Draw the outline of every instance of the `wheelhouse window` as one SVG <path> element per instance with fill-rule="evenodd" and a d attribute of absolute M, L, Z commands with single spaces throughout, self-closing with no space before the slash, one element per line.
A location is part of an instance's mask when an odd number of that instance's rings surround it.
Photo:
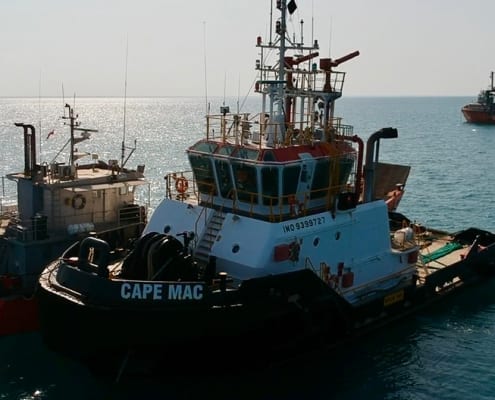
<path fill-rule="evenodd" d="M 296 194 L 299 178 L 301 167 L 298 165 L 291 166 L 285 166 L 283 170 L 283 183 L 282 187 L 283 203 L 288 205 L 288 200 L 290 195 L 294 195 Z"/>
<path fill-rule="evenodd" d="M 230 169 L 229 163 L 225 161 L 221 160 L 215 160 L 215 165 L 219 186 L 220 191 L 220 195 L 225 198 L 232 198 L 234 186 L 231 178 Z"/>
<path fill-rule="evenodd" d="M 240 163 L 232 163 L 232 167 L 234 175 L 235 183 L 237 192 L 237 196 L 240 201 L 251 202 L 257 202 L 258 191 L 257 186 L 257 172 L 255 167 L 248 165 Z"/>
<path fill-rule="evenodd" d="M 189 160 L 192 168 L 199 192 L 205 194 L 211 194 L 216 195 L 216 188 L 213 173 L 213 169 L 209 158 L 204 156 L 193 154 L 189 154 Z"/>
<path fill-rule="evenodd" d="M 216 151 L 218 155 L 219 154 L 229 156 L 236 150 L 236 147 L 231 145 L 225 145 L 223 146 L 222 146 Z"/>
<path fill-rule="evenodd" d="M 262 195 L 262 201 L 264 205 L 268 205 L 273 206 L 279 204 L 279 168 L 274 166 L 270 167 L 265 167 L 261 169 Z"/>
<path fill-rule="evenodd" d="M 316 162 L 314 174 L 312 184 L 310 197 L 313 199 L 325 197 L 328 193 L 328 189 L 330 184 L 330 163 L 328 159 L 321 159 Z"/>
<path fill-rule="evenodd" d="M 345 185 L 348 181 L 354 165 L 354 158 L 350 157 L 345 157 L 340 160 L 340 164 L 339 183 L 341 185 Z"/>
<path fill-rule="evenodd" d="M 205 141 L 201 141 L 196 143 L 189 149 L 199 152 L 206 153 L 210 154 L 215 152 L 218 146 L 216 143 L 209 142 Z"/>
<path fill-rule="evenodd" d="M 250 149 L 243 147 L 238 147 L 232 154 L 233 157 L 244 159 L 253 160 L 257 160 L 259 156 L 259 151 L 254 149 Z"/>

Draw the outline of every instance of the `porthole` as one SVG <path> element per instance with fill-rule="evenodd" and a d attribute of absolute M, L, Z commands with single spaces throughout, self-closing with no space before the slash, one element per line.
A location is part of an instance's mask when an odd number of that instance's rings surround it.
<path fill-rule="evenodd" d="M 170 225 L 166 225 L 164 228 L 163 232 L 166 234 L 168 234 L 170 232 L 171 228 L 171 227 Z"/>
<path fill-rule="evenodd" d="M 319 237 L 315 237 L 317 238 L 314 238 L 313 242 L 313 246 L 316 247 L 319 245 L 320 238 Z"/>
<path fill-rule="evenodd" d="M 238 244 L 234 244 L 232 248 L 232 252 L 234 253 L 238 253 L 240 249 L 240 246 Z"/>
<path fill-rule="evenodd" d="M 341 232 L 337 231 L 335 234 L 335 239 L 338 240 L 339 240 L 341 236 Z"/>

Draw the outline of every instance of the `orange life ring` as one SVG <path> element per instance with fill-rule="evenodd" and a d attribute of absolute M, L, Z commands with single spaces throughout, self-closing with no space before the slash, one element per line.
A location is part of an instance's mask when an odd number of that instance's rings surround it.
<path fill-rule="evenodd" d="M 183 177 L 180 177 L 176 179 L 175 183 L 175 187 L 178 193 L 183 194 L 188 190 L 188 181 L 187 179 Z"/>

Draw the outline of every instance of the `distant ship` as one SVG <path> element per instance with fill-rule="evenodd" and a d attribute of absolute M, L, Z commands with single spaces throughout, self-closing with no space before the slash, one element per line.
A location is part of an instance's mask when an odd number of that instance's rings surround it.
<path fill-rule="evenodd" d="M 495 111 L 494 96 L 495 92 L 494 85 L 494 72 L 492 71 L 490 75 L 490 84 L 489 89 L 481 90 L 478 96 L 477 102 L 464 105 L 461 110 L 467 122 L 471 123 L 490 124 L 495 124 Z"/>

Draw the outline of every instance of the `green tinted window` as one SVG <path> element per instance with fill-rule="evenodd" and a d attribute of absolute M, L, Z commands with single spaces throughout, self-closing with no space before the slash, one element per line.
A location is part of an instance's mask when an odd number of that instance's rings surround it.
<path fill-rule="evenodd" d="M 285 166 L 283 170 L 283 193 L 282 191 L 283 197 L 283 203 L 286 204 L 288 203 L 288 195 L 295 195 L 296 193 L 299 180 L 300 170 L 300 165 L 294 165 L 292 166 Z"/>
<path fill-rule="evenodd" d="M 228 162 L 220 160 L 215 160 L 215 164 L 217 176 L 219 184 L 220 192 L 221 196 L 225 198 L 232 198 L 233 188 L 233 184 L 230 173 L 230 167 Z"/>
<path fill-rule="evenodd" d="M 234 175 L 235 183 L 237 191 L 237 196 L 239 200 L 247 202 L 257 202 L 257 197 L 258 193 L 257 186 L 257 178 L 256 169 L 252 166 L 247 165 L 243 164 L 232 163 L 232 167 Z"/>
<path fill-rule="evenodd" d="M 192 154 L 190 154 L 189 157 L 190 162 L 196 181 L 199 192 L 206 194 L 216 194 L 216 188 L 211 163 L 209 158 Z"/>
<path fill-rule="evenodd" d="M 201 152 L 207 153 L 211 153 L 215 152 L 215 151 L 218 146 L 217 144 L 208 142 L 199 142 L 197 143 L 190 148 L 192 149 Z"/>
<path fill-rule="evenodd" d="M 323 159 L 316 162 L 315 169 L 312 184 L 310 198 L 320 198 L 326 196 L 328 193 L 328 189 L 330 182 L 330 163 L 328 159 Z"/>
<path fill-rule="evenodd" d="M 266 167 L 261 170 L 262 186 L 262 198 L 263 204 L 268 205 L 277 205 L 279 195 L 278 191 L 279 183 L 279 168 L 275 167 Z"/>
<path fill-rule="evenodd" d="M 240 147 L 234 152 L 232 153 L 233 157 L 252 160 L 257 160 L 259 155 L 259 151 L 258 150 L 250 149 L 242 147 Z"/>
<path fill-rule="evenodd" d="M 342 158 L 340 161 L 339 182 L 342 185 L 346 184 L 348 180 L 354 164 L 354 159 L 352 158 Z"/>

